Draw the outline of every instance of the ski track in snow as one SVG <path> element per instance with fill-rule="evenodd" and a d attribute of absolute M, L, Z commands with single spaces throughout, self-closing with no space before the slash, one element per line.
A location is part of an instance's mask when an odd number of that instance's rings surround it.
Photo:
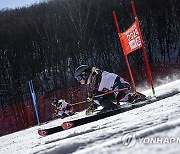
<path fill-rule="evenodd" d="M 162 144 L 146 144 L 137 142 L 133 147 L 129 148 L 123 144 L 123 135 L 129 133 L 134 133 L 137 139 L 148 137 L 179 137 L 180 131 L 180 93 L 176 93 L 180 91 L 180 79 L 171 83 L 156 88 L 156 96 L 166 95 L 174 93 L 174 95 L 147 105 L 116 115 L 80 126 L 61 132 L 57 133 L 44 137 L 40 137 L 37 133 L 38 126 L 37 126 L 11 134 L 0 137 L 0 153 L 4 154 L 8 154 L 13 153 L 13 154 L 30 153 L 41 153 L 64 154 L 68 153 L 83 154 L 88 154 L 92 153 L 94 154 L 107 153 L 107 154 L 111 153 L 115 154 L 124 153 L 131 154 L 135 152 L 140 154 L 151 153 L 167 153 L 180 153 L 180 143 Z M 53 121 L 48 123 L 41 126 L 41 128 L 53 127 L 58 125 L 67 120 L 71 120 L 73 118 L 84 117 L 84 112 L 78 114 L 73 117 L 69 117 L 63 120 L 59 119 Z M 151 92 L 151 90 L 142 93 L 149 95 Z"/>

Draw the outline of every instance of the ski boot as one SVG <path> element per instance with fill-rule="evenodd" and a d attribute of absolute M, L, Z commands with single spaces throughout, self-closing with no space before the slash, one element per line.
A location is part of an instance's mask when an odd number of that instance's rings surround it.
<path fill-rule="evenodd" d="M 143 101 L 147 99 L 145 95 L 138 92 L 134 92 L 136 93 L 130 93 L 128 97 L 128 102 L 133 104 L 139 102 L 139 101 Z"/>

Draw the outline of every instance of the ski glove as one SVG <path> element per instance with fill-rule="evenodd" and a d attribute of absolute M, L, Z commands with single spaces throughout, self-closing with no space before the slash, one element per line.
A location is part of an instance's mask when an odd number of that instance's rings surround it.
<path fill-rule="evenodd" d="M 87 94 L 88 98 L 87 96 L 87 102 L 92 102 L 94 97 L 94 94 L 92 92 L 88 92 Z"/>

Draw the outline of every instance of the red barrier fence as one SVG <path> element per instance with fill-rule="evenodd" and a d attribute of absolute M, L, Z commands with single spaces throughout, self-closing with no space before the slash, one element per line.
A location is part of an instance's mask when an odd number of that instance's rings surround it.
<path fill-rule="evenodd" d="M 32 100 L 31 99 L 23 102 L 18 102 L 14 104 L 8 106 L 4 108 L 0 108 L 0 136 L 24 129 L 37 124 L 35 111 L 34 108 Z M 53 109 L 50 100 L 51 98 L 55 97 L 59 99 L 63 98 L 64 99 L 69 103 L 75 103 L 84 100 L 86 95 L 86 89 L 84 88 L 80 90 L 77 90 L 77 88 L 68 88 L 70 89 L 62 90 L 58 90 L 58 91 L 47 94 L 46 95 L 37 97 L 37 105 L 41 123 L 48 121 L 52 119 Z M 77 111 L 81 111 L 85 108 L 86 104 L 78 104 L 74 106 L 74 110 Z"/>

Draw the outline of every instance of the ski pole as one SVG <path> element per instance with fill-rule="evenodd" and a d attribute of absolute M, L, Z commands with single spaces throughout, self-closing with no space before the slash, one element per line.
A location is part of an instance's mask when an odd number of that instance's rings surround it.
<path fill-rule="evenodd" d="M 94 96 L 94 98 L 96 98 L 104 96 L 108 94 L 112 94 L 111 93 L 124 91 L 130 89 L 128 88 L 122 88 L 124 89 L 120 89 L 112 90 L 102 94 Z"/>
<path fill-rule="evenodd" d="M 120 89 L 112 90 L 102 94 L 94 96 L 93 98 L 96 98 L 104 96 L 108 94 L 112 94 L 111 93 L 124 91 L 130 89 L 128 88 L 122 88 L 124 89 Z M 72 104 L 70 105 L 74 105 L 81 104 L 87 102 L 87 100 L 86 100 Z"/>
<path fill-rule="evenodd" d="M 70 105 L 72 105 L 72 106 L 80 104 L 87 102 L 86 100 L 84 101 L 78 102 Z"/>

